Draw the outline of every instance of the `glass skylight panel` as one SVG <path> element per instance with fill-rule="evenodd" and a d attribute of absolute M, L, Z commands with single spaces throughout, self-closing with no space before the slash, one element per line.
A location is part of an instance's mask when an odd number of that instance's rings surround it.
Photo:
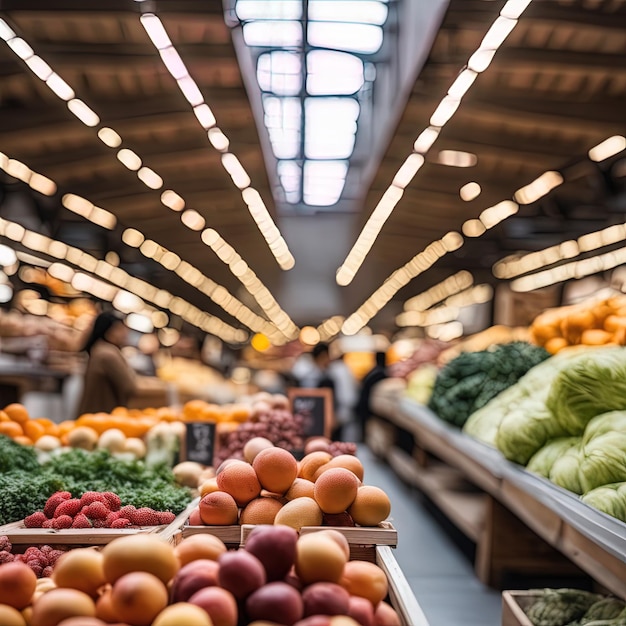
<path fill-rule="evenodd" d="M 348 161 L 307 161 L 304 165 L 303 199 L 306 204 L 321 206 L 329 206 L 336 203 L 340 196 L 345 184 L 345 179 L 347 175 L 348 165 Z"/>
<path fill-rule="evenodd" d="M 302 26 L 300 22 L 290 21 L 254 21 L 244 24 L 243 31 L 245 43 L 249 46 L 253 46 L 294 48 L 302 46 Z"/>
<path fill-rule="evenodd" d="M 354 146 L 357 127 L 356 121 L 359 113 L 359 104 L 352 98 L 308 98 L 305 102 L 305 157 L 309 159 L 344 159 L 349 157 L 352 153 Z"/>
<path fill-rule="evenodd" d="M 307 79 L 306 84 L 307 92 L 312 95 L 351 95 L 357 93 L 364 84 L 364 71 L 363 62 L 357 57 L 349 53 L 324 50 L 315 50 L 307 53 Z"/>
<path fill-rule="evenodd" d="M 257 67 L 257 78 L 260 88 L 264 91 L 271 92 L 277 95 L 297 95 L 301 89 L 302 77 L 300 56 L 294 53 L 280 50 L 276 50 L 261 55 L 258 60 Z"/>
<path fill-rule="evenodd" d="M 308 16 L 310 20 L 317 21 L 350 22 L 357 22 L 367 24 L 381 25 L 385 23 L 388 13 L 388 7 L 384 4 L 376 0 L 360 0 L 356 2 L 353 0 L 309 0 L 308 7 Z"/>
<path fill-rule="evenodd" d="M 372 54 L 378 51 L 382 45 L 383 37 L 382 27 L 368 24 L 333 22 L 309 22 L 308 27 L 308 43 L 313 46 L 354 52 L 364 54 Z M 354 14 L 358 14 L 356 8 Z"/>
<path fill-rule="evenodd" d="M 257 0 L 238 0 L 236 7 L 236 13 L 238 18 L 243 21 L 252 20 L 298 20 L 302 18 L 302 0 L 296 0 L 261 1 Z"/>
<path fill-rule="evenodd" d="M 290 160 L 283 160 L 278 162 L 277 170 L 281 184 L 285 192 L 287 200 L 291 202 L 297 202 L 300 198 L 300 187 L 302 176 L 302 170 L 300 165 L 294 161 Z"/>
<path fill-rule="evenodd" d="M 264 96 L 263 101 L 265 114 L 264 121 L 269 133 L 274 155 L 279 159 L 293 159 L 298 157 L 300 149 L 301 117 L 301 104 L 298 98 L 280 98 L 273 96 Z"/>

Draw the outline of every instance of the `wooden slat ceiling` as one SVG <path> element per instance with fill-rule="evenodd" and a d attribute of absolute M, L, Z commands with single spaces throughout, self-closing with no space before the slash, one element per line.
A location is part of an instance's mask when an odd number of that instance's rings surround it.
<path fill-rule="evenodd" d="M 445 128 L 421 170 L 388 221 L 356 280 L 367 283 L 369 276 L 387 275 L 445 232 L 460 229 L 462 222 L 506 197 L 544 171 L 562 167 L 605 138 L 626 131 L 626 0 L 535 0 L 486 72 L 480 75 L 451 122 Z M 166 188 L 173 188 L 240 252 L 271 290 L 280 282 L 280 272 L 252 221 L 239 191 L 235 188 L 175 84 L 158 57 L 139 22 L 138 3 L 116 0 L 100 3 L 71 0 L 0 0 L 0 13 L 100 116 L 103 123 L 116 129 L 129 147 L 164 178 Z M 160 205 L 158 192 L 150 191 L 115 159 L 114 152 L 99 142 L 94 130 L 81 125 L 4 44 L 0 48 L 0 150 L 57 181 L 61 193 L 76 193 L 115 213 L 123 225 L 138 228 L 241 296 L 241 287 L 196 234 L 181 226 L 178 215 Z M 160 16 L 231 144 L 271 211 L 273 206 L 259 138 L 219 0 L 157 1 Z M 362 206 L 362 225 L 410 151 L 415 139 L 497 15 L 505 0 L 451 0 L 444 22 Z M 533 234 L 512 241 L 504 224 L 444 259 L 399 294 L 405 299 L 464 266 L 479 277 L 488 279 L 493 262 L 512 250 L 540 248 L 545 241 Z M 120 244 L 118 230 L 106 240 L 105 247 L 119 252 L 123 262 L 211 313 L 220 309 L 174 276 L 152 266 L 141 265 L 142 256 Z M 602 205 L 602 194 L 585 179 L 560 189 L 558 216 L 567 234 L 580 229 L 567 215 L 580 204 Z M 434 164 L 433 156 L 441 149 L 465 150 L 478 155 L 477 166 L 465 170 Z M 62 208 L 51 213 L 49 203 L 41 211 L 52 236 L 62 236 L 66 225 L 77 220 Z M 472 179 L 484 188 L 477 200 L 467 203 L 458 198 L 459 188 Z M 545 213 L 545 206 L 523 208 L 520 217 Z M 623 216 L 599 213 L 598 221 L 623 221 Z M 361 302 L 344 302 L 348 314 Z M 345 241 L 345 254 L 354 242 Z M 223 312 L 222 319 L 237 324 Z"/>

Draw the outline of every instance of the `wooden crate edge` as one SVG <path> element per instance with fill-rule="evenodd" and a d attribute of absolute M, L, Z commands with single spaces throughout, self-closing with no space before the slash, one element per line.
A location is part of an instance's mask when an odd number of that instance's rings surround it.
<path fill-rule="evenodd" d="M 502 626 L 533 626 L 532 623 L 526 615 L 522 607 L 518 599 L 525 598 L 537 597 L 537 593 L 532 593 L 528 591 L 516 590 L 506 590 L 502 592 Z"/>

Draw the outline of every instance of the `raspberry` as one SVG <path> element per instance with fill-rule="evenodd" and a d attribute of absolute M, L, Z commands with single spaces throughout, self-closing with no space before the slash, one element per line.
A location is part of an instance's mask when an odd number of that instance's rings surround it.
<path fill-rule="evenodd" d="M 54 518 L 58 517 L 62 515 L 68 515 L 72 517 L 79 513 L 82 507 L 80 500 L 76 499 L 70 499 L 62 502 L 58 505 L 54 513 Z"/>
<path fill-rule="evenodd" d="M 51 565 L 55 565 L 54 564 L 59 557 L 65 553 L 65 551 L 61 550 L 52 550 L 48 557 L 49 562 Z"/>
<path fill-rule="evenodd" d="M 42 554 L 47 555 L 49 555 L 53 550 L 53 548 L 49 545 L 46 544 L 46 545 L 41 546 L 40 550 Z"/>
<path fill-rule="evenodd" d="M 51 576 L 53 571 L 53 567 L 49 565 L 45 567 L 42 572 L 42 577 L 46 577 L 46 578 Z"/>
<path fill-rule="evenodd" d="M 121 501 L 120 497 L 116 494 L 112 492 L 102 492 L 101 496 L 102 495 L 106 500 L 108 504 L 111 511 L 119 511 L 121 507 Z"/>
<path fill-rule="evenodd" d="M 115 529 L 124 528 L 130 526 L 131 524 L 130 520 L 123 518 L 118 518 L 111 523 L 110 527 Z"/>
<path fill-rule="evenodd" d="M 56 518 L 52 521 L 52 528 L 57 529 L 66 529 L 72 527 L 73 519 L 68 515 L 63 515 Z"/>
<path fill-rule="evenodd" d="M 99 501 L 95 501 L 88 505 L 86 513 L 85 513 L 88 518 L 93 519 L 100 519 L 105 520 L 110 511 L 105 504 Z"/>
<path fill-rule="evenodd" d="M 92 526 L 90 521 L 86 516 L 80 513 L 76 515 L 72 523 L 71 528 L 81 529 L 82 528 L 91 528 Z"/>
<path fill-rule="evenodd" d="M 24 523 L 25 527 L 30 528 L 42 528 L 45 521 L 48 519 L 42 511 L 38 511 L 24 518 Z"/>
<path fill-rule="evenodd" d="M 100 502 L 108 506 L 108 502 L 106 497 L 102 493 L 89 491 L 82 494 L 80 501 L 82 506 L 87 506 L 94 502 Z"/>
<path fill-rule="evenodd" d="M 157 515 L 159 519 L 159 524 L 168 524 L 172 523 L 175 519 L 175 517 L 176 517 L 174 513 L 167 511 L 163 511 L 165 512 L 157 512 Z"/>
<path fill-rule="evenodd" d="M 0 551 L 0 565 L 1 565 L 5 563 L 13 562 L 15 559 L 14 555 L 7 551 L 2 550 L 4 551 Z"/>
<path fill-rule="evenodd" d="M 12 545 L 8 537 L 9 536 L 4 535 L 0 537 L 0 551 L 6 550 L 6 551 L 10 552 L 12 548 Z"/>
<path fill-rule="evenodd" d="M 26 549 L 27 550 L 23 553 L 27 560 L 35 559 L 39 559 L 40 558 L 42 553 L 41 552 L 39 548 L 32 546 L 31 546 Z"/>
<path fill-rule="evenodd" d="M 134 524 L 140 526 L 154 526 L 159 525 L 159 518 L 157 512 L 150 508 L 146 507 L 143 507 L 136 510 L 130 518 L 130 521 Z"/>
<path fill-rule="evenodd" d="M 44 568 L 40 562 L 36 561 L 30 561 L 26 563 L 36 575 L 38 578 L 41 577 Z"/>
<path fill-rule="evenodd" d="M 62 501 L 67 500 L 71 498 L 71 494 L 66 491 L 61 492 L 57 492 L 51 495 L 48 499 L 44 507 L 43 512 L 47 518 L 52 518 L 57 507 Z"/>
<path fill-rule="evenodd" d="M 119 511 L 121 517 L 125 518 L 130 520 L 137 509 L 134 505 L 124 505 Z"/>

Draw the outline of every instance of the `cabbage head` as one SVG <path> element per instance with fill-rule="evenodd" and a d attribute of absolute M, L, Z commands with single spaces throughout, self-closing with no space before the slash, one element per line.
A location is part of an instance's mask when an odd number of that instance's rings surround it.
<path fill-rule="evenodd" d="M 561 437 L 550 441 L 535 453 L 528 462 L 527 469 L 546 478 L 550 476 L 551 470 L 555 461 L 568 451 L 572 447 L 580 443 L 580 438 L 576 437 Z"/>
<path fill-rule="evenodd" d="M 583 495 L 581 499 L 585 503 L 597 509 L 622 521 L 626 522 L 626 482 L 622 483 L 617 483 L 596 488 Z"/>
<path fill-rule="evenodd" d="M 583 435 L 583 445 L 585 445 L 598 436 L 613 431 L 626 433 L 626 411 L 613 411 L 595 417 L 589 422 Z"/>
<path fill-rule="evenodd" d="M 582 452 L 580 443 L 570 448 L 554 462 L 549 477 L 551 481 L 560 486 L 579 495 L 583 493 L 583 489 L 581 483 L 579 470 L 581 461 Z"/>
<path fill-rule="evenodd" d="M 589 421 L 594 417 L 607 412 L 617 410 L 626 410 L 626 348 L 613 348 L 580 354 L 559 373 L 552 383 L 547 400 L 547 405 L 554 415 L 563 432 L 570 435 L 581 435 Z"/>
<path fill-rule="evenodd" d="M 581 462 L 579 472 L 581 486 L 584 493 L 600 486 L 612 483 L 626 481 L 626 432 L 610 431 L 596 437 L 587 444 L 582 446 Z"/>
<path fill-rule="evenodd" d="M 500 424 L 496 437 L 496 444 L 507 459 L 521 464 L 526 465 L 531 457 L 551 439 L 563 435 L 550 412 L 543 403 L 532 399 L 528 400 L 506 414 Z"/>

